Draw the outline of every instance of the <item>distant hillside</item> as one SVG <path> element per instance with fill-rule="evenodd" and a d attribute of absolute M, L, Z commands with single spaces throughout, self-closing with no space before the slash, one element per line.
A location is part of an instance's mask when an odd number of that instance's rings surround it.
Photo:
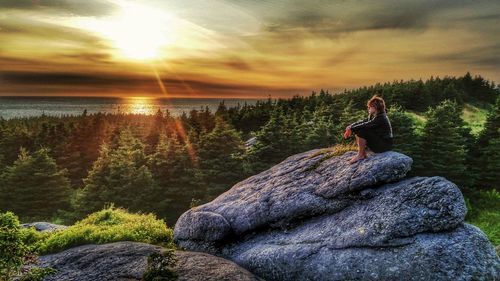
<path fill-rule="evenodd" d="M 470 103 L 464 103 L 461 117 L 466 122 L 467 126 L 471 128 L 471 134 L 478 135 L 481 130 L 482 130 L 486 120 L 488 111 L 492 106 L 485 106 L 485 104 L 479 105 L 474 105 Z M 407 111 L 407 115 L 410 116 L 416 125 L 416 130 L 420 133 L 427 119 L 422 112 Z"/>

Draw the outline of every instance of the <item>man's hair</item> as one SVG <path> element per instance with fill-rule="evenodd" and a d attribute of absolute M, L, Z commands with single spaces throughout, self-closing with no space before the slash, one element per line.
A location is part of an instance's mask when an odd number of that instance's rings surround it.
<path fill-rule="evenodd" d="M 367 102 L 367 106 L 374 106 L 379 113 L 385 112 L 385 104 L 384 100 L 380 97 L 376 95 L 375 95 Z"/>

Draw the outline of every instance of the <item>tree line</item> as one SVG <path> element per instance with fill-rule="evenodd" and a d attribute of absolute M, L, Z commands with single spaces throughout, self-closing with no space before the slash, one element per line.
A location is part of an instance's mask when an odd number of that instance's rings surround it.
<path fill-rule="evenodd" d="M 132 211 L 153 212 L 173 224 L 179 215 L 191 206 L 210 201 L 239 181 L 264 170 L 293 154 L 316 148 L 321 148 L 353 141 L 342 139 L 342 132 L 347 125 L 366 116 L 366 102 L 374 93 L 384 98 L 389 107 L 388 113 L 395 134 L 395 149 L 414 158 L 411 175 L 433 176 L 439 175 L 450 179 L 462 188 L 498 188 L 500 165 L 500 91 L 496 85 L 478 76 L 473 77 L 468 73 L 462 77 L 431 78 L 425 81 L 397 81 L 331 94 L 322 90 L 309 96 L 297 96 L 287 99 L 270 99 L 228 108 L 222 101 L 214 113 L 206 107 L 174 117 L 167 111 L 159 111 L 154 115 L 130 114 L 83 114 L 79 116 L 44 116 L 0 120 L 0 211 L 13 211 L 24 221 L 39 219 L 61 218 L 69 224 L 110 203 L 125 207 Z M 473 134 L 461 116 L 464 103 L 475 103 L 489 109 L 486 123 L 478 135 Z M 425 116 L 426 123 L 418 131 L 416 121 L 408 112 L 415 112 Z M 245 146 L 245 141 L 251 138 L 254 144 Z"/>

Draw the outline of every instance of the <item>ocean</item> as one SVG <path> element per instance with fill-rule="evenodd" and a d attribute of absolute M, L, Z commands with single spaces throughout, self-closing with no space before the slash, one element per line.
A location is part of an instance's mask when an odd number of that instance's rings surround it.
<path fill-rule="evenodd" d="M 215 112 L 220 102 L 224 101 L 224 103 L 228 108 L 234 106 L 248 104 L 255 104 L 258 99 L 194 98 L 125 98 L 103 97 L 12 97 L 0 97 L 0 117 L 6 119 L 46 115 L 55 116 L 71 115 L 75 116 L 83 114 L 84 110 L 87 110 L 87 114 L 98 113 L 124 113 L 147 114 L 155 114 L 159 108 L 164 112 L 168 110 L 172 116 L 179 116 L 184 112 L 188 113 L 193 109 L 203 109 L 207 106 L 213 112 Z"/>

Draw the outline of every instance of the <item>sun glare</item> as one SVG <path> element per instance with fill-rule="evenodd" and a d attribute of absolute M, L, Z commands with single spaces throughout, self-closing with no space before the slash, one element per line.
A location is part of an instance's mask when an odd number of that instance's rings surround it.
<path fill-rule="evenodd" d="M 126 59 L 143 60 L 150 60 L 162 57 L 161 49 L 174 43 L 176 34 L 176 18 L 165 11 L 126 1 L 119 1 L 120 11 L 114 15 L 103 19 L 83 19 L 79 24 L 92 30 L 111 42 L 116 51 L 115 56 L 121 57 Z"/>
<path fill-rule="evenodd" d="M 174 24 L 171 16 L 163 12 L 157 11 L 140 5 L 128 3 L 124 3 L 122 7 L 122 13 L 115 22 L 110 23 L 109 37 L 113 40 L 115 44 L 122 52 L 124 56 L 136 59 L 149 59 L 158 57 L 161 47 L 171 44 L 173 40 Z"/>

